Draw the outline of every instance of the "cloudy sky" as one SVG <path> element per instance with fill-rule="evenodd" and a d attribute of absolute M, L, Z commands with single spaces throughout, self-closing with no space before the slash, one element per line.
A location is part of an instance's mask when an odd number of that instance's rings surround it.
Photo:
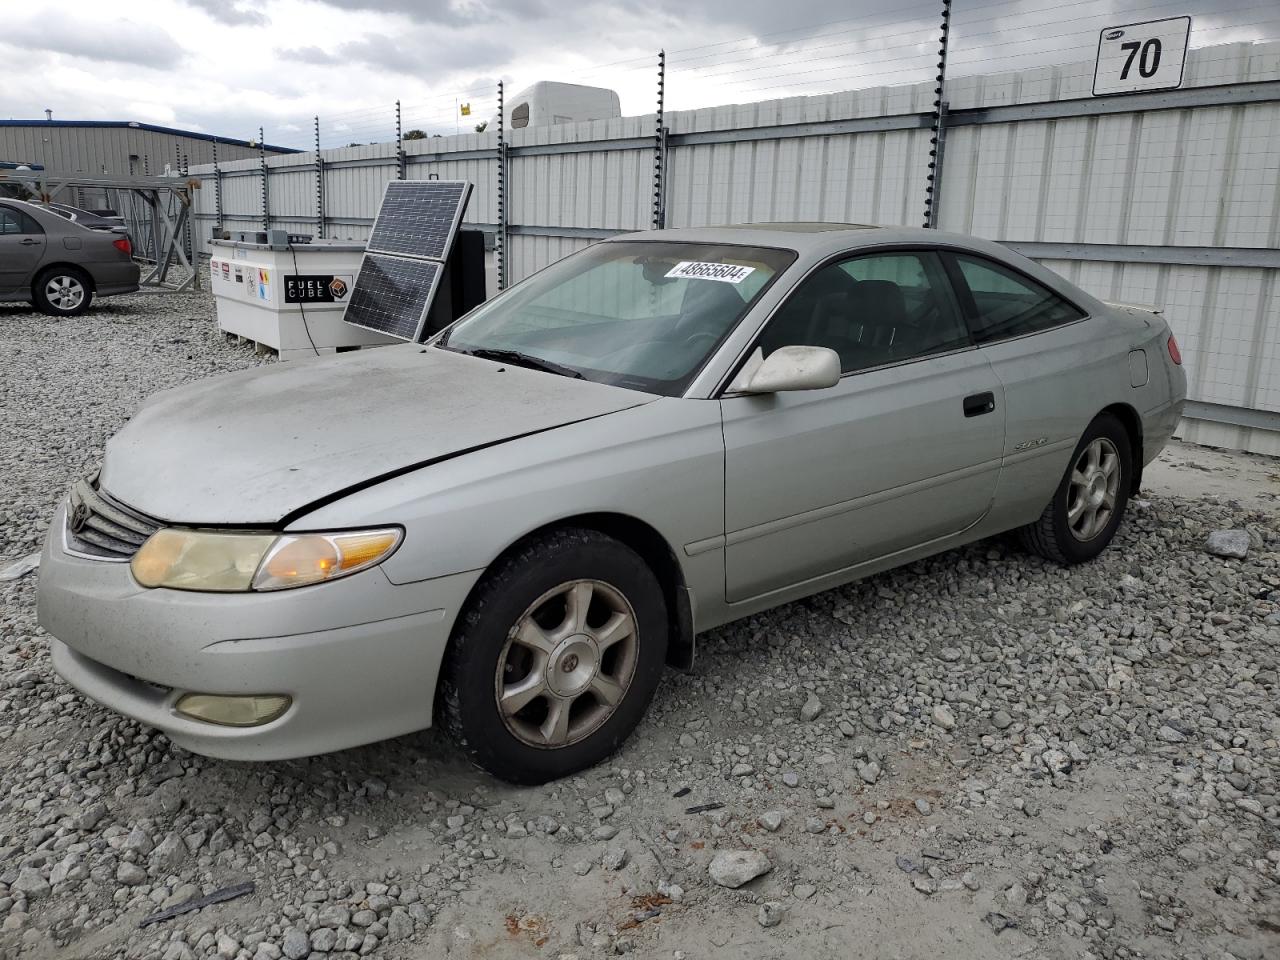
<path fill-rule="evenodd" d="M 653 111 L 656 51 L 667 50 L 669 110 L 925 79 L 931 71 L 941 0 L 647 0 L 331 0 L 30 0 L 6 10 L 0 35 L 0 118 L 40 118 L 47 107 L 57 119 L 143 120 L 247 139 L 262 125 L 268 142 L 307 148 L 312 142 L 312 116 L 321 116 L 323 146 L 388 139 L 394 128 L 394 102 L 401 99 L 405 125 L 442 133 L 463 132 L 493 112 L 495 81 L 504 79 L 509 93 L 540 79 L 590 83 L 618 89 L 626 115 Z M 1193 15 L 1192 47 L 1280 36 L 1280 8 L 1270 0 L 954 0 L 951 71 L 972 74 L 1093 58 L 1100 27 L 1183 14 Z M 471 103 L 472 117 L 459 117 L 459 103 Z"/>

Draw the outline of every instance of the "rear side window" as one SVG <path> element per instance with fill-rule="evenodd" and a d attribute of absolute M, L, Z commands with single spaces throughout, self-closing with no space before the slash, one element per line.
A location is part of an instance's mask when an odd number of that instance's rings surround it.
<path fill-rule="evenodd" d="M 33 219 L 21 212 L 8 207 L 0 207 L 0 235 L 23 234 L 32 234 L 41 233 L 40 229 Z"/>
<path fill-rule="evenodd" d="M 1016 272 L 992 261 L 964 255 L 954 255 L 954 260 L 971 297 L 970 322 L 975 340 L 980 343 L 1022 336 L 1083 319 L 1087 314 L 1047 288 Z"/>

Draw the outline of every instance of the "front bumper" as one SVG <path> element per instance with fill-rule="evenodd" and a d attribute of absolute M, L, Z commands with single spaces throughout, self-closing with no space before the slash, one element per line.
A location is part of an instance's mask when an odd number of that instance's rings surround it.
<path fill-rule="evenodd" d="M 177 744 L 196 753 L 235 760 L 273 760 L 320 754 L 400 735 L 430 726 L 436 681 L 452 624 L 480 570 L 397 587 L 378 567 L 331 583 L 270 593 L 218 594 L 140 588 L 125 563 L 80 559 L 62 550 L 64 514 L 58 509 L 42 554 L 38 592 L 39 623 L 50 633 L 54 669 L 81 692 L 112 709 L 165 732 Z M 293 698 L 288 711 L 270 723 L 248 728 L 221 726 L 188 718 L 175 711 L 176 701 L 187 692 L 233 695 L 284 694 Z"/>

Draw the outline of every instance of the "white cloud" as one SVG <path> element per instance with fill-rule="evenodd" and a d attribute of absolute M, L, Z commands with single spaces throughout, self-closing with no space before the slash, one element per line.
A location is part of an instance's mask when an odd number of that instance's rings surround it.
<path fill-rule="evenodd" d="M 261 11 L 254 8 L 253 0 L 181 0 L 188 5 L 201 10 L 211 18 L 225 24 L 233 26 L 260 26 L 268 23 L 270 19 Z"/>
<path fill-rule="evenodd" d="M 21 50 L 62 55 L 79 60 L 130 64 L 147 68 L 164 69 L 175 67 L 184 59 L 185 50 L 169 33 L 151 23 L 118 18 L 108 20 L 74 17 L 57 20 L 57 27 L 51 27 L 48 17 L 38 15 L 27 20 L 13 20 L 6 18 L 0 36 L 0 43 Z"/>
<path fill-rule="evenodd" d="M 668 109 L 679 109 L 923 79 L 932 71 L 938 18 L 933 0 L 810 0 L 802 5 L 766 0 L 651 0 L 642 6 L 620 0 L 299 0 L 129 0 L 127 20 L 111 18 L 101 0 L 29 0 L 21 19 L 10 15 L 0 33 L 5 75 L 0 87 L 0 116 L 38 118 L 47 106 L 63 119 L 147 120 L 248 139 L 263 125 L 268 142 L 310 147 L 313 116 L 320 115 L 325 144 L 390 138 L 394 129 L 394 103 L 401 100 L 404 125 L 442 133 L 465 129 L 494 112 L 496 78 L 506 79 L 508 94 L 544 78 L 616 88 L 626 114 L 652 112 L 656 93 L 655 56 L 660 47 L 668 49 Z M 1088 58 L 1101 25 L 1186 12 L 1186 0 L 1141 0 L 1139 9 L 1118 0 L 986 0 L 970 9 L 956 3 L 952 72 L 987 72 Z M 1196 0 L 1209 13 L 1197 14 L 1193 46 L 1263 36 L 1258 0 Z M 471 102 L 471 117 L 458 117 L 458 104 Z"/>

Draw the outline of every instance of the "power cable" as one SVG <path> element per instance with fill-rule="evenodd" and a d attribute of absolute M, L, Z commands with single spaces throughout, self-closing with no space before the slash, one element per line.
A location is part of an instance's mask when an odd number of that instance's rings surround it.
<path fill-rule="evenodd" d="M 316 345 L 309 329 L 309 323 L 306 315 L 305 306 L 301 298 L 298 304 L 305 332 L 315 355 L 317 358 L 321 356 Z M 291 237 L 286 234 L 288 248 L 291 254 L 296 276 L 301 276 L 296 254 L 296 250 Z M 282 296 L 284 292 L 282 289 Z"/>

